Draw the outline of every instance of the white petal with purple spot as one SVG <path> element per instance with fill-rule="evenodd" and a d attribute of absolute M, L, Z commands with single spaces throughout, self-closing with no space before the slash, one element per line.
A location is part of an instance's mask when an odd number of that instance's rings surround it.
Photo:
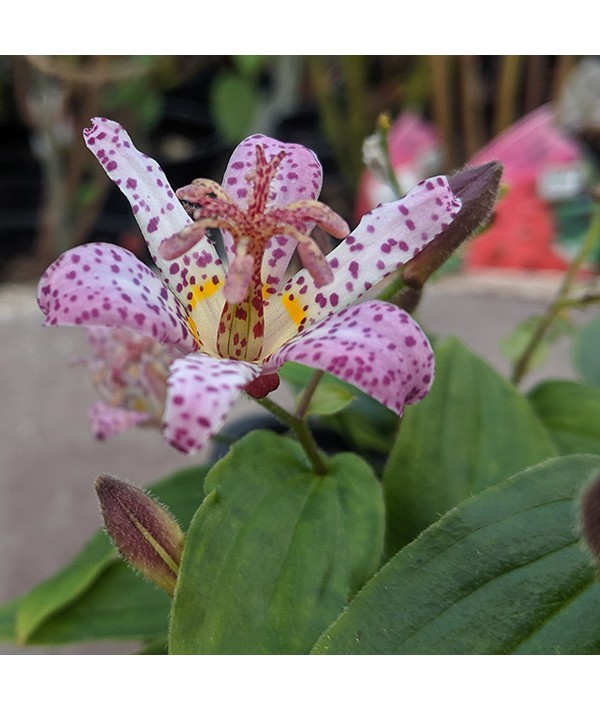
<path fill-rule="evenodd" d="M 285 361 L 294 361 L 326 371 L 359 388 L 398 414 L 402 413 L 405 404 L 417 402 L 427 394 L 432 383 L 434 367 L 433 353 L 427 339 L 418 325 L 407 313 L 395 306 L 381 302 L 371 301 L 346 308 L 293 339 L 272 356 L 264 367 L 265 372 L 275 372 Z"/>
<path fill-rule="evenodd" d="M 281 292 L 270 298 L 265 306 L 266 334 L 264 352 L 270 353 L 298 333 L 357 300 L 371 288 L 411 259 L 450 224 L 460 209 L 460 201 L 453 194 L 444 175 L 421 182 L 401 200 L 381 205 L 364 215 L 359 225 L 327 258 L 334 277 L 333 282 L 317 289 L 307 271 L 303 269 L 286 283 Z"/>
<path fill-rule="evenodd" d="M 266 136 L 258 134 L 249 137 L 242 141 L 233 152 L 223 178 L 223 187 L 241 209 L 247 209 L 250 196 L 246 176 L 256 168 L 256 145 L 262 145 L 269 160 L 283 150 L 286 154 L 270 186 L 271 190 L 266 209 L 288 205 L 299 200 L 312 200 L 318 198 L 322 184 L 322 167 L 316 155 L 309 149 L 299 144 L 284 143 Z M 295 240 L 279 235 L 271 239 L 265 251 L 262 269 L 263 282 L 276 288 L 280 282 L 288 266 L 297 244 Z M 225 242 L 230 252 L 232 242 L 230 238 Z"/>
<path fill-rule="evenodd" d="M 162 169 L 156 161 L 137 150 L 127 132 L 117 123 L 104 118 L 94 118 L 92 122 L 92 127 L 83 131 L 86 144 L 109 176 L 127 198 L 146 241 L 151 255 L 170 287 L 175 292 L 180 281 L 197 261 L 202 272 L 209 273 L 206 278 L 216 275 L 222 279 L 224 270 L 215 250 L 208 239 L 204 238 L 196 245 L 196 249 L 188 255 L 188 259 L 164 260 L 158 253 L 158 246 L 162 240 L 182 230 L 191 221 L 175 195 Z"/>
<path fill-rule="evenodd" d="M 38 302 L 46 318 L 46 325 L 75 325 L 120 327 L 129 328 L 152 337 L 162 343 L 172 344 L 185 353 L 198 349 L 187 325 L 187 315 L 179 302 L 158 277 L 129 251 L 114 245 L 102 243 L 90 243 L 67 251 L 48 268 L 40 280 L 38 288 Z"/>
<path fill-rule="evenodd" d="M 190 454 L 199 451 L 222 425 L 231 407 L 244 387 L 258 376 L 261 370 L 259 365 L 226 359 L 217 359 L 206 355 L 194 354 L 175 361 L 172 366 L 168 382 L 168 393 L 163 422 L 163 433 L 168 442 L 181 451 Z"/>
<path fill-rule="evenodd" d="M 98 401 L 91 407 L 89 412 L 90 426 L 95 437 L 101 440 L 106 440 L 130 428 L 151 420 L 151 415 L 147 413 L 127 410 L 123 408 L 115 407 L 103 401 Z"/>

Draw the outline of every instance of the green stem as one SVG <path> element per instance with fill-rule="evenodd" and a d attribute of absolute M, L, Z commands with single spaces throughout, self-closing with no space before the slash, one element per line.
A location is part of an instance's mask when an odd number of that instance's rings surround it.
<path fill-rule="evenodd" d="M 404 196 L 391 160 L 388 137 L 390 128 L 390 119 L 386 114 L 382 114 L 378 117 L 377 124 L 377 132 L 381 152 L 384 158 L 384 164 L 386 175 L 386 181 L 397 199 L 399 199 Z M 383 301 L 390 301 L 405 285 L 401 270 L 399 270 L 394 277 L 380 293 L 377 298 Z"/>
<path fill-rule="evenodd" d="M 380 148 L 384 157 L 384 162 L 386 173 L 386 178 L 389 185 L 393 191 L 396 199 L 402 198 L 404 194 L 402 190 L 392 163 L 389 147 L 389 141 L 390 119 L 386 114 L 381 114 L 377 121 L 377 134 L 379 138 L 379 142 Z"/>
<path fill-rule="evenodd" d="M 590 305 L 600 303 L 600 293 L 590 293 L 577 298 L 569 298 L 565 299 L 560 302 L 560 307 L 565 309 L 576 308 L 581 308 Z"/>
<path fill-rule="evenodd" d="M 596 209 L 592 222 L 579 251 L 570 264 L 564 276 L 557 294 L 538 324 L 521 356 L 514 365 L 511 379 L 514 384 L 518 385 L 528 370 L 532 358 L 550 327 L 568 300 L 568 295 L 575 279 L 580 269 L 595 247 L 600 236 L 600 210 Z"/>
<path fill-rule="evenodd" d="M 381 291 L 377 296 L 378 300 L 389 302 L 402 289 L 406 286 L 404 280 L 401 270 L 398 270 L 393 278 Z"/>
<path fill-rule="evenodd" d="M 320 476 L 327 474 L 327 468 L 319 452 L 315 441 L 305 421 L 297 417 L 267 398 L 257 400 L 261 405 L 285 424 L 289 426 L 296 436 L 306 453 L 314 468 L 315 473 Z"/>
<path fill-rule="evenodd" d="M 324 374 L 324 372 L 320 370 L 315 370 L 303 392 L 302 396 L 296 410 L 296 417 L 300 419 L 304 419 L 312 398 Z"/>

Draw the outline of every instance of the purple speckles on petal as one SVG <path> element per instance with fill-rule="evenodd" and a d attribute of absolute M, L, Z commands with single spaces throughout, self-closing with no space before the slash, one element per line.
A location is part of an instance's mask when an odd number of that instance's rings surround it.
<path fill-rule="evenodd" d="M 41 279 L 38 294 L 38 302 L 46 317 L 46 323 L 67 325 L 80 324 L 83 320 L 101 326 L 130 328 L 155 337 L 163 343 L 171 343 L 187 353 L 196 349 L 195 341 L 187 330 L 187 320 L 183 309 L 175 297 L 168 292 L 167 298 L 162 298 L 163 283 L 131 253 L 119 247 L 100 243 L 90 243 L 71 250 L 63 255 L 50 266 Z M 86 309 L 85 302 L 101 305 L 101 308 Z M 73 256 L 77 256 L 76 268 L 72 268 L 74 263 Z"/>
<path fill-rule="evenodd" d="M 211 435 L 220 428 L 230 408 L 243 388 L 260 374 L 260 366 L 243 362 L 224 359 L 220 360 L 203 355 L 191 355 L 173 362 L 168 384 L 168 394 L 164 417 L 164 435 L 171 444 L 182 451 L 189 454 L 199 451 L 208 441 Z"/>
<path fill-rule="evenodd" d="M 367 302 L 344 309 L 301 334 L 284 346 L 266 363 L 265 370 L 274 371 L 286 361 L 294 361 L 322 369 L 358 387 L 398 414 L 402 413 L 405 404 L 416 402 L 428 392 L 433 373 L 433 354 L 425 336 L 417 324 L 404 312 L 393 305 L 376 302 Z"/>

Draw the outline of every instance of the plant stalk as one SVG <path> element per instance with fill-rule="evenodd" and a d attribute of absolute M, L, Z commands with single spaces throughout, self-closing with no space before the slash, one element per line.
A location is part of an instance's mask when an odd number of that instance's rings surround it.
<path fill-rule="evenodd" d="M 594 248 L 600 236 L 600 210 L 596 209 L 589 229 L 577 254 L 571 262 L 564 276 L 558 292 L 539 322 L 524 351 L 514 365 L 511 380 L 517 386 L 528 371 L 531 360 L 553 322 L 561 311 L 570 303 L 568 296 L 574 281 L 580 269 Z"/>
<path fill-rule="evenodd" d="M 264 398 L 257 400 L 263 407 L 289 427 L 293 431 L 306 453 L 314 468 L 315 473 L 320 476 L 327 474 L 327 468 L 319 452 L 315 441 L 307 425 L 305 420 L 295 416 L 268 398 Z"/>
<path fill-rule="evenodd" d="M 304 391 L 296 410 L 296 417 L 300 419 L 304 419 L 312 398 L 324 374 L 323 370 L 315 370 Z"/>

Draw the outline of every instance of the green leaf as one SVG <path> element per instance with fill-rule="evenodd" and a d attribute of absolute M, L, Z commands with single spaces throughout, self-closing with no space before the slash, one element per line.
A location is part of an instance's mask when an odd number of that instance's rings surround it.
<path fill-rule="evenodd" d="M 224 72 L 216 77 L 210 91 L 210 101 L 213 118 L 223 138 L 231 144 L 235 144 L 247 136 L 260 102 L 260 96 L 253 82 L 229 72 Z"/>
<path fill-rule="evenodd" d="M 314 647 L 315 653 L 338 654 L 587 654 L 600 652 L 600 583 L 577 533 L 577 505 L 581 490 L 600 467 L 600 458 L 589 454 L 557 458 L 520 473 L 465 502 L 439 520 L 393 558 L 365 586 Z"/>
<path fill-rule="evenodd" d="M 596 386 L 600 386 L 600 359 L 598 355 L 600 352 L 600 314 L 598 314 L 587 323 L 581 327 L 574 337 L 572 343 L 572 357 L 574 366 L 585 382 Z"/>
<path fill-rule="evenodd" d="M 0 641 L 15 642 L 16 640 L 16 614 L 18 606 L 20 602 L 20 598 L 15 598 L 1 607 L 0 608 Z"/>
<path fill-rule="evenodd" d="M 529 393 L 529 399 L 538 416 L 551 434 L 560 454 L 583 453 L 600 454 L 600 388 L 588 384 L 571 381 L 554 380 L 542 382 Z"/>
<path fill-rule="evenodd" d="M 431 392 L 422 402 L 407 409 L 384 473 L 384 490 L 389 514 L 388 531 L 388 548 L 393 553 L 459 502 L 516 472 L 559 453 L 546 430 L 538 419 L 527 399 L 487 364 L 454 338 L 436 344 L 436 376 Z"/>
<path fill-rule="evenodd" d="M 269 56 L 261 55 L 232 55 L 231 59 L 236 69 L 240 74 L 249 79 L 255 79 L 263 68 Z"/>
<path fill-rule="evenodd" d="M 160 619 L 152 622 L 155 627 L 159 624 L 158 634 L 166 634 L 168 605 L 168 598 L 120 562 L 113 546 L 102 530 L 98 531 L 75 558 L 59 572 L 39 584 L 16 602 L 12 601 L 0 608 L 0 620 L 6 609 L 11 610 L 16 604 L 15 621 L 15 640 L 22 644 L 26 642 L 50 644 L 104 638 L 145 638 L 149 614 L 140 601 L 143 597 L 149 606 L 156 611 L 156 600 L 161 599 Z M 185 528 L 202 500 L 204 477 L 208 468 L 195 466 L 180 471 L 150 487 L 149 491 L 168 507 Z M 89 595 L 94 605 L 101 605 L 104 595 L 110 607 L 109 614 L 114 623 L 94 627 L 94 621 L 84 619 Z M 133 609 L 133 599 L 138 606 L 139 634 L 124 630 L 121 635 L 118 628 L 120 612 Z M 133 625 L 127 620 L 128 631 Z M 90 496 L 94 495 L 91 487 Z"/>
<path fill-rule="evenodd" d="M 376 571 L 382 552 L 384 520 L 381 487 L 365 462 L 352 454 L 340 454 L 328 460 L 328 474 L 315 476 L 301 447 L 296 442 L 267 431 L 252 432 L 233 447 L 228 455 L 214 466 L 206 481 L 207 497 L 193 519 L 184 550 L 172 609 L 169 645 L 170 653 L 272 654 L 308 652 L 321 632 L 335 619 L 351 596 Z"/>
<path fill-rule="evenodd" d="M 333 415 L 340 412 L 350 404 L 354 399 L 352 394 L 345 388 L 339 385 L 331 383 L 320 383 L 313 395 L 306 413 L 307 416 L 320 416 Z M 298 400 L 302 397 L 300 393 Z"/>
<path fill-rule="evenodd" d="M 98 532 L 72 561 L 57 574 L 45 580 L 23 597 L 16 614 L 16 638 L 18 643 L 22 644 L 28 641 L 32 634 L 43 622 L 62 608 L 75 600 L 87 590 L 107 567 L 118 559 L 118 555 L 110 542 L 102 532 Z"/>
<path fill-rule="evenodd" d="M 68 607 L 45 620 L 31 635 L 28 642 L 32 644 L 44 645 L 63 644 L 82 641 L 117 640 L 143 640 L 166 635 L 170 602 L 168 595 L 135 573 L 123 562 L 117 560 L 99 576 L 89 588 Z"/>

